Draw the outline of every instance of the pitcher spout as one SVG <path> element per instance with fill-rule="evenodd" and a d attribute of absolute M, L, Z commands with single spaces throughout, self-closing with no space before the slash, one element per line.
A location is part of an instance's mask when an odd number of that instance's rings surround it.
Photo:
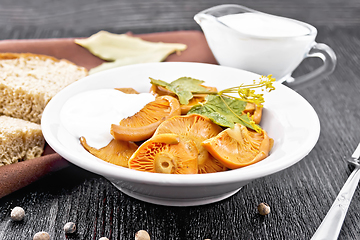
<path fill-rule="evenodd" d="M 204 13 L 204 11 L 202 12 L 200 12 L 194 16 L 194 20 L 197 21 L 195 22 L 201 26 L 203 22 L 208 21 L 213 22 L 217 22 L 216 16 L 215 18 L 214 16 Z"/>
<path fill-rule="evenodd" d="M 240 5 L 232 4 L 223 4 L 206 9 L 200 12 L 194 16 L 194 19 L 202 28 L 204 23 L 206 22 L 206 25 L 212 24 L 215 25 L 220 25 L 223 27 L 227 27 L 225 24 L 218 20 L 218 18 L 228 15 L 243 13 L 252 12 L 259 12 L 257 11 Z"/>

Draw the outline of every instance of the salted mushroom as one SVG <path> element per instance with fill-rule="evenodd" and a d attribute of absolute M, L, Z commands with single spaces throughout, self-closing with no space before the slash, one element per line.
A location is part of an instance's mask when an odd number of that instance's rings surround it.
<path fill-rule="evenodd" d="M 81 137 L 80 140 L 81 145 L 90 153 L 95 156 L 107 162 L 124 167 L 128 167 L 128 161 L 131 156 L 136 150 L 139 146 L 134 143 L 129 141 L 125 141 L 117 140 L 113 139 L 108 145 L 104 147 L 99 149 L 89 146 L 86 141 L 85 137 Z"/>
<path fill-rule="evenodd" d="M 143 143 L 130 158 L 128 163 L 130 169 L 148 172 L 171 174 L 197 174 L 197 156 L 198 152 L 194 142 L 181 140 L 176 134 L 160 134 L 153 137 Z"/>
<path fill-rule="evenodd" d="M 160 96 L 153 101 L 144 106 L 141 110 L 134 115 L 127 118 L 121 120 L 119 124 L 112 124 L 110 132 L 114 138 L 114 139 L 126 141 L 143 141 L 151 137 L 156 130 L 159 125 L 165 120 L 173 116 L 181 115 L 180 105 L 179 101 L 175 98 L 170 96 Z"/>
<path fill-rule="evenodd" d="M 261 123 L 262 115 L 263 106 L 261 105 L 257 105 L 254 103 L 250 103 L 248 102 L 245 108 L 244 113 L 247 114 L 247 113 L 251 116 L 253 121 L 257 124 Z"/>
<path fill-rule="evenodd" d="M 234 169 L 250 165 L 260 161 L 267 157 L 273 145 L 273 140 L 269 138 L 269 137 L 264 129 L 259 133 L 248 129 L 244 126 L 238 123 L 232 128 L 228 128 L 214 137 L 203 141 L 202 146 L 208 151 L 217 159 L 223 164 L 230 169 Z"/>
<path fill-rule="evenodd" d="M 221 127 L 214 123 L 208 118 L 204 116 L 197 114 L 191 114 L 189 115 L 172 117 L 160 124 L 153 136 L 161 134 L 170 133 L 176 134 L 180 136 L 180 138 L 186 141 L 192 141 L 195 143 L 198 150 L 198 173 L 210 173 L 214 172 L 225 171 L 227 168 L 210 154 L 201 144 L 205 140 L 214 137 L 223 130 Z"/>

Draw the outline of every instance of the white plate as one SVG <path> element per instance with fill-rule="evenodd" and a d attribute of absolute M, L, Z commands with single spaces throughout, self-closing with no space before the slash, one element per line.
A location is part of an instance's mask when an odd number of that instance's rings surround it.
<path fill-rule="evenodd" d="M 103 176 L 108 179 L 121 191 L 135 198 L 156 204 L 178 206 L 200 205 L 219 201 L 234 194 L 243 186 L 254 179 L 266 176 L 282 170 L 298 162 L 310 152 L 317 142 L 320 132 L 320 125 L 318 117 L 311 105 L 302 97 L 298 93 L 279 83 L 275 83 L 276 90 L 265 95 L 265 104 L 261 125 L 274 140 L 274 146 L 269 157 L 258 163 L 240 169 L 217 173 L 196 175 L 173 175 L 141 172 L 110 164 L 91 155 L 80 145 L 79 139 L 68 132 L 61 123 L 59 114 L 65 102 L 74 95 L 89 90 L 122 87 L 132 87 L 140 92 L 149 92 L 150 86 L 149 77 L 170 82 L 180 77 L 186 76 L 203 80 L 207 86 L 216 86 L 219 90 L 240 85 L 242 83 L 249 83 L 260 78 L 259 75 L 237 69 L 215 65 L 198 63 L 186 63 L 166 62 L 160 63 L 140 64 L 117 68 L 98 73 L 84 78 L 62 90 L 46 106 L 42 119 L 42 128 L 45 139 L 50 146 L 63 157 L 72 163 L 87 170 Z"/>

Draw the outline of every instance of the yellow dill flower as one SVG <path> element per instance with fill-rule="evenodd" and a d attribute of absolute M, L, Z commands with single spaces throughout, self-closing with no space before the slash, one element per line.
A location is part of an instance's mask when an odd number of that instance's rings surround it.
<path fill-rule="evenodd" d="M 275 77 L 274 79 L 271 74 L 266 77 L 262 75 L 258 81 L 254 80 L 253 79 L 253 84 L 246 85 L 242 84 L 240 86 L 226 89 L 219 92 L 218 94 L 220 95 L 228 93 L 238 93 L 238 94 L 240 98 L 237 98 L 258 105 L 260 105 L 265 101 L 262 93 L 256 93 L 255 89 L 261 88 L 261 91 L 265 91 L 269 92 L 275 89 L 276 88 L 272 85 L 275 81 Z"/>

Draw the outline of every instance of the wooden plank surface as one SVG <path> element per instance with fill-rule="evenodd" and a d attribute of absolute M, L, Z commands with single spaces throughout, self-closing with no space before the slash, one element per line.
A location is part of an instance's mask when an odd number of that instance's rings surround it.
<path fill-rule="evenodd" d="M 188 0 L 179 1 L 153 0 L 149 1 L 135 0 L 118 1 L 114 0 L 87 0 L 74 1 L 70 0 L 56 1 L 40 0 L 24 1 L 16 0 L 1 0 L 0 5 L 0 28 L 7 33 L 11 32 L 9 37 L 16 38 L 78 37 L 87 35 L 100 29 L 106 29 L 118 32 L 132 31 L 138 33 L 161 31 L 169 31 L 183 29 L 199 29 L 193 18 L 196 13 L 209 7 L 221 4 L 239 4 L 265 12 L 293 18 L 310 23 L 317 27 L 326 26 L 331 28 L 341 26 L 358 26 L 360 22 L 359 6 L 360 2 L 356 0 L 325 0 L 283 1 L 279 0 L 261 1 L 246 0 L 241 2 L 234 0 L 227 1 L 207 0 L 192 1 Z"/>
<path fill-rule="evenodd" d="M 130 31 L 137 33 L 144 33 L 190 29 L 199 29 L 193 18 L 194 14 L 208 7 L 223 3 L 238 3 L 262 11 L 303 20 L 317 27 L 319 32 L 317 41 L 326 43 L 335 50 L 338 60 L 335 72 L 321 83 L 298 92 L 314 107 L 319 116 L 321 127 L 321 133 L 318 143 L 306 158 L 297 164 L 279 173 L 253 181 L 233 196 L 220 202 L 203 206 L 181 208 L 159 206 L 142 202 L 129 197 L 118 191 L 106 179 L 73 166 L 54 173 L 0 200 L 0 239 L 30 239 L 37 231 L 46 230 L 52 235 L 52 239 L 98 239 L 102 236 L 107 236 L 111 239 L 134 239 L 134 235 L 137 230 L 144 229 L 148 231 L 153 239 L 163 240 L 168 239 L 310 239 L 321 222 L 351 171 L 345 160 L 349 157 L 360 141 L 360 31 L 360 1 L 350 0 L 283 1 L 279 0 L 261 1 L 224 1 L 206 0 L 196 1 L 154 0 L 146 1 L 132 0 L 118 1 L 112 0 L 100 1 L 70 0 L 56 1 L 36 0 L 28 1 L 0 0 L 0 39 L 19 39 L 77 37 L 86 37 L 100 30 L 107 30 L 119 33 Z M 339 238 L 347 240 L 360 238 L 360 193 L 358 188 L 351 204 Z M 10 210 L 17 205 L 25 207 L 27 214 L 24 222 L 14 223 L 9 219 Z M 77 234 L 65 237 L 62 229 L 66 221 L 75 221 L 78 227 Z M 263 201 L 269 203 L 272 210 L 270 215 L 263 217 L 257 214 L 256 205 Z M 300 75 L 311 67 L 304 65 L 297 71 Z"/>

